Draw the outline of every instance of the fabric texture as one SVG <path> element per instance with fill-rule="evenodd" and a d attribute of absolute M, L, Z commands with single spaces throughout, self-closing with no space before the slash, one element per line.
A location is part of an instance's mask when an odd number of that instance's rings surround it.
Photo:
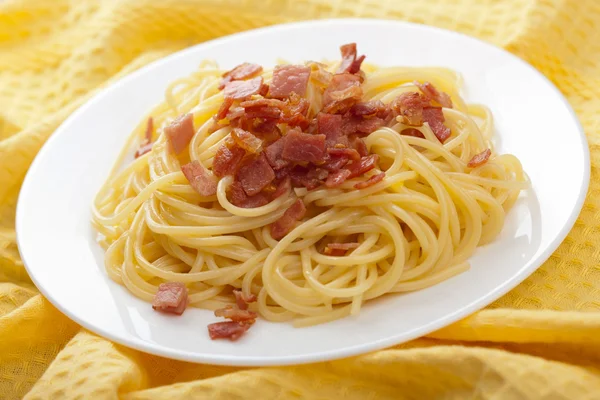
<path fill-rule="evenodd" d="M 205 399 L 600 399 L 600 156 L 600 0 L 273 0 L 269 1 L 167 0 L 0 0 L 0 399 Z M 18 253 L 14 228 L 15 209 L 20 185 L 29 166 L 41 146 L 67 116 L 100 89 L 144 65 L 176 51 L 213 38 L 253 28 L 295 20 L 333 17 L 370 17 L 407 20 L 464 32 L 502 47 L 534 65 L 564 93 L 579 116 L 589 140 L 592 164 L 592 182 L 583 210 L 567 239 L 545 264 L 517 288 L 487 308 L 451 326 L 407 344 L 350 359 L 295 367 L 242 369 L 179 362 L 130 350 L 87 332 L 65 317 L 40 295 L 27 274 Z"/>

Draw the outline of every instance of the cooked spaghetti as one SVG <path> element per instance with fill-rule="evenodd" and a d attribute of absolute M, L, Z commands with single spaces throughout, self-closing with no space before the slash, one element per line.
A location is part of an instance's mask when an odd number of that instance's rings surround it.
<path fill-rule="evenodd" d="M 361 63 L 354 44 L 342 46 L 342 61 L 279 66 L 268 70 L 247 62 L 226 73 L 213 62 L 203 62 L 195 73 L 170 84 L 163 103 L 157 105 L 132 133 L 109 178 L 94 200 L 93 221 L 106 252 L 105 262 L 108 275 L 137 296 L 154 304 L 157 309 L 180 314 L 187 305 L 216 310 L 239 327 L 234 334 L 223 324 L 210 337 L 237 338 L 255 319 L 232 317 L 237 311 L 273 321 L 292 321 L 297 327 L 316 324 L 359 313 L 366 301 L 388 294 L 424 289 L 469 269 L 468 260 L 478 246 L 492 241 L 501 231 L 507 213 L 528 181 L 517 157 L 493 151 L 493 118 L 486 106 L 465 104 L 459 95 L 460 77 L 452 71 L 441 68 L 378 67 Z M 134 162 L 125 163 L 135 145 L 139 146 Z"/>

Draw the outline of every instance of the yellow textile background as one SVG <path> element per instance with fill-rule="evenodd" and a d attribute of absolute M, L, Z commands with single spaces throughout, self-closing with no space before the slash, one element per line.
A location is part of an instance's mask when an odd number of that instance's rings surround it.
<path fill-rule="evenodd" d="M 307 398 L 336 399 L 600 399 L 600 178 L 597 170 L 600 163 L 600 0 L 319 0 L 259 1 L 163 0 L 5 0 L 0 2 L 0 399 L 58 399 L 185 399 L 190 398 L 235 399 Z M 15 241 L 14 218 L 16 201 L 22 179 L 41 145 L 72 111 L 100 89 L 141 66 L 180 49 L 213 38 L 256 27 L 301 19 L 355 16 L 402 19 L 460 31 L 501 46 L 534 65 L 557 85 L 574 107 L 585 128 L 592 154 L 592 182 L 585 206 L 571 233 L 555 254 L 524 283 L 483 311 L 432 335 L 398 347 L 350 359 L 298 367 L 246 369 L 189 364 L 128 350 L 83 330 L 60 313 L 35 290 L 22 264 Z M 402 38 L 384 38 L 386 44 L 396 43 L 395 51 L 402 51 Z M 544 132 L 532 132 L 543 143 Z"/>

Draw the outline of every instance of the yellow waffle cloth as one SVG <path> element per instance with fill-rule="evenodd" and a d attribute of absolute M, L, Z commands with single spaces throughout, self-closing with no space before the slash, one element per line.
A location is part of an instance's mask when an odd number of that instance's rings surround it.
<path fill-rule="evenodd" d="M 377 399 L 600 399 L 600 131 L 600 0 L 272 0 L 268 1 L 168 0 L 0 0 L 0 399 Z M 583 210 L 569 236 L 551 258 L 521 285 L 489 307 L 453 325 L 408 344 L 344 360 L 293 367 L 241 369 L 179 362 L 134 351 L 87 332 L 56 310 L 34 287 L 19 256 L 14 229 L 15 208 L 21 183 L 36 153 L 60 123 L 75 109 L 105 86 L 150 62 L 191 45 L 244 30 L 296 20 L 334 17 L 367 17 L 406 20 L 463 32 L 504 48 L 535 66 L 561 90 L 579 115 L 590 144 L 592 164 L 591 186 Z M 542 147 L 545 132 L 537 132 Z"/>

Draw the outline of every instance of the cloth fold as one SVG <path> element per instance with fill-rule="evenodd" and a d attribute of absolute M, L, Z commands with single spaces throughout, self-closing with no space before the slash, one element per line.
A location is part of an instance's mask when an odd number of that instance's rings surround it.
<path fill-rule="evenodd" d="M 0 2 L 0 399 L 156 399 L 169 398 L 254 399 L 258 398 L 373 399 L 600 399 L 600 180 L 597 172 L 600 161 L 600 2 L 594 0 L 271 0 L 260 2 L 237 0 L 120 0 L 5 0 Z M 407 20 L 463 32 L 500 46 L 526 60 L 548 77 L 566 96 L 582 122 L 590 144 L 593 176 L 585 205 L 572 231 L 551 258 L 522 284 L 484 310 L 426 337 L 393 348 L 338 361 L 290 367 L 268 368 L 239 368 L 192 364 L 149 355 L 117 345 L 84 330 L 63 315 L 41 296 L 28 276 L 19 257 L 14 230 L 14 216 L 19 189 L 27 169 L 44 142 L 70 113 L 102 88 L 146 64 L 191 45 L 244 30 L 297 20 L 338 17 L 365 17 Z M 384 42 L 401 52 L 403 38 Z M 531 132 L 538 135 L 543 146 L 544 132 Z"/>

